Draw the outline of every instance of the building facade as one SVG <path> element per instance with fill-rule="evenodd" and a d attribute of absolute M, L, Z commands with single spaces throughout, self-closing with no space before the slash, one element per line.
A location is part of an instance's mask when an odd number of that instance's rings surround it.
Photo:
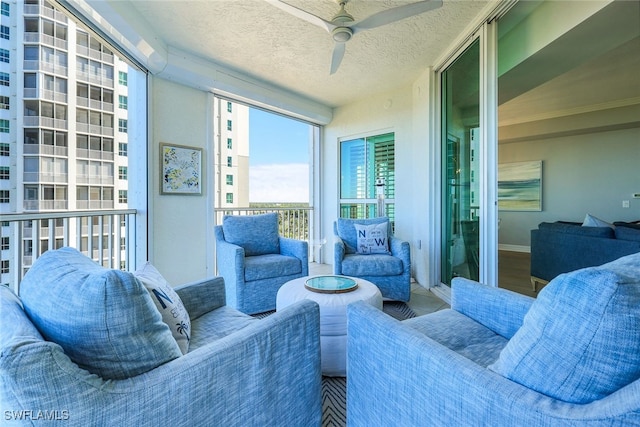
<path fill-rule="evenodd" d="M 128 205 L 128 125 L 130 118 L 128 100 L 128 80 L 129 64 L 117 55 L 109 46 L 45 0 L 27 0 L 14 2 L 2 1 L 1 29 L 0 98 L 2 105 L 0 116 L 0 214 L 126 209 Z M 95 216 L 72 226 L 61 219 L 34 220 L 11 224 L 2 221 L 2 284 L 8 283 L 17 266 L 25 273 L 34 258 L 47 250 L 60 247 L 72 241 L 98 261 L 112 266 L 113 259 L 105 261 L 105 255 L 95 252 L 104 247 L 116 248 L 121 244 L 117 240 L 104 245 L 104 239 L 114 239 L 105 229 L 119 228 L 122 224 L 104 224 L 101 217 Z"/>

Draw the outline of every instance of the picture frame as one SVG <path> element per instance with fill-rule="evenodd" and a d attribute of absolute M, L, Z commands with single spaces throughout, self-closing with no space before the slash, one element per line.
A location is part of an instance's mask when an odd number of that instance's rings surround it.
<path fill-rule="evenodd" d="M 168 143 L 160 143 L 160 195 L 201 195 L 203 182 L 202 179 L 202 149 L 200 148 Z"/>
<path fill-rule="evenodd" d="M 534 161 L 507 163 L 498 165 L 498 209 L 504 211 L 542 211 L 542 160 Z"/>

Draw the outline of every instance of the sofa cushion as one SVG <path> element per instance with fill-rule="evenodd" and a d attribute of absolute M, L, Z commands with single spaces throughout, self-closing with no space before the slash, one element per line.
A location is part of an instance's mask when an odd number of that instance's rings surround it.
<path fill-rule="evenodd" d="M 402 323 L 420 332 L 442 345 L 473 361 L 484 368 L 497 360 L 501 351 L 509 341 L 481 324 L 459 312 L 451 309 L 444 309 L 429 314 L 405 320 Z"/>
<path fill-rule="evenodd" d="M 360 219 L 338 218 L 335 224 L 335 233 L 341 238 L 345 244 L 345 253 L 350 254 L 356 253 L 357 243 L 357 236 L 355 226 L 355 224 L 368 225 L 372 224 L 389 223 L 388 218 L 384 217 L 377 217 L 379 218 Z"/>
<path fill-rule="evenodd" d="M 151 263 L 147 262 L 134 273 L 134 276 L 141 281 L 151 295 L 152 299 L 162 316 L 163 321 L 167 324 L 182 353 L 186 354 L 188 351 L 191 332 L 191 324 L 189 314 L 183 304 L 179 296 L 156 268 Z"/>
<path fill-rule="evenodd" d="M 139 375 L 180 356 L 181 352 L 145 287 L 131 273 L 103 268 L 73 248 L 64 248 L 45 252 L 31 267 L 21 283 L 20 294 L 26 313 L 45 339 L 59 344 L 70 358 L 81 367 L 105 379 L 122 379 Z"/>
<path fill-rule="evenodd" d="M 498 361 L 489 368 L 520 384 L 565 402 L 583 404 L 603 398 L 640 377 L 640 253 L 624 257 L 599 267 L 591 267 L 560 275 L 554 279 L 543 289 L 525 317 L 523 324 L 503 350 Z"/>
<path fill-rule="evenodd" d="M 274 254 L 266 254 L 268 255 L 253 256 L 245 258 L 245 271 L 244 273 L 246 282 L 298 274 L 302 273 L 302 265 L 300 259 L 289 256 Z"/>
<path fill-rule="evenodd" d="M 623 240 L 636 241 L 640 241 L 640 226 L 637 228 L 624 225 L 617 225 L 615 231 L 616 239 Z"/>
<path fill-rule="evenodd" d="M 391 255 L 377 254 L 368 255 L 350 254 L 344 257 L 342 264 L 342 275 L 359 277 L 366 276 L 393 276 L 402 275 L 404 271 L 403 263 L 401 259 Z"/>
<path fill-rule="evenodd" d="M 224 216 L 222 226 L 225 241 L 242 247 L 245 251 L 245 256 L 250 256 L 280 253 L 279 242 L 278 217 L 278 213 L 269 213 L 265 214 L 240 216 Z"/>
<path fill-rule="evenodd" d="M 189 351 L 193 351 L 203 346 L 223 338 L 252 324 L 260 321 L 259 319 L 243 313 L 229 306 L 224 306 L 208 312 L 193 321 L 193 338 L 190 344 Z"/>
<path fill-rule="evenodd" d="M 377 224 L 370 224 L 366 225 L 362 224 L 353 224 L 356 230 L 357 240 L 357 253 L 362 254 L 389 254 L 389 245 L 388 232 L 389 226 L 388 222 L 384 222 Z"/>
<path fill-rule="evenodd" d="M 550 223 L 544 222 L 539 224 L 539 229 L 542 230 L 561 233 L 574 234 L 589 237 L 614 238 L 614 230 L 610 227 L 584 227 L 577 223 L 559 222 Z"/>

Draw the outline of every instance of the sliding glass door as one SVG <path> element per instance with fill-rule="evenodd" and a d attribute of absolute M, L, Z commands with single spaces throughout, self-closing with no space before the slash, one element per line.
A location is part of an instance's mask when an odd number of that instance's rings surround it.
<path fill-rule="evenodd" d="M 441 233 L 442 237 L 441 280 L 443 284 L 450 285 L 452 277 L 460 276 L 478 280 L 480 268 L 480 209 L 482 204 L 480 186 L 480 157 L 482 151 L 480 145 L 480 42 L 476 38 L 441 74 L 441 116 L 442 190 Z"/>

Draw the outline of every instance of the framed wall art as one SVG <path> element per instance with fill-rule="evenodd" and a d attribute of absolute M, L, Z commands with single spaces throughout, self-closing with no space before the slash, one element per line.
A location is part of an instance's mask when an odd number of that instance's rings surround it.
<path fill-rule="evenodd" d="M 500 210 L 511 211 L 542 211 L 542 161 L 529 161 L 525 162 L 506 163 L 498 165 L 498 206 Z"/>
<path fill-rule="evenodd" d="M 160 143 L 160 193 L 163 195 L 202 195 L 202 149 L 198 148 L 165 143 Z"/>

